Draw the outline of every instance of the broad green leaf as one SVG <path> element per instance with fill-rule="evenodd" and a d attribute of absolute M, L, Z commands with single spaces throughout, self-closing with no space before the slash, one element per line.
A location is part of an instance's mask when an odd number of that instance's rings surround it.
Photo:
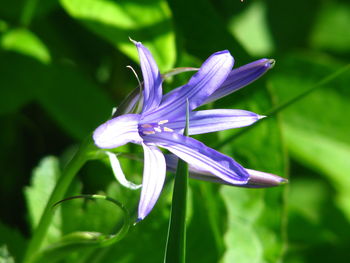
<path fill-rule="evenodd" d="M 271 33 L 267 24 L 266 9 L 265 3 L 261 1 L 256 1 L 251 3 L 249 7 L 240 14 L 233 16 L 230 22 L 229 27 L 232 33 L 244 47 L 250 55 L 255 56 L 265 56 L 271 54 L 274 48 Z"/>
<path fill-rule="evenodd" d="M 350 109 L 348 101 L 350 94 L 348 87 L 349 80 L 349 74 L 345 73 L 332 82 L 317 90 L 300 101 L 289 107 L 283 114 L 283 121 L 286 134 L 287 144 L 293 158 L 314 170 L 325 175 L 334 186 L 337 194 L 337 202 L 339 206 L 346 214 L 350 221 L 350 207 L 347 201 L 350 197 L 348 190 L 350 186 L 350 182 L 345 172 L 349 169 L 347 158 L 350 152 L 350 137 L 349 139 L 350 126 L 347 120 L 344 116 Z M 296 55 L 291 58 L 287 59 L 283 62 L 285 72 L 280 72 L 274 76 L 272 83 L 275 94 L 280 101 L 284 101 L 312 85 L 320 79 L 332 73 L 342 66 L 334 61 L 322 58 L 316 56 L 307 58 Z"/>
<path fill-rule="evenodd" d="M 42 159 L 38 166 L 33 171 L 31 185 L 25 188 L 25 193 L 26 201 L 28 208 L 29 217 L 32 231 L 35 231 L 47 202 L 56 183 L 56 181 L 60 174 L 59 162 L 56 157 L 50 156 Z M 52 223 L 49 228 L 48 232 L 46 236 L 46 244 L 56 240 L 61 236 L 61 222 L 59 214 L 59 210 L 51 212 L 55 212 Z"/>
<path fill-rule="evenodd" d="M 33 33 L 26 29 L 18 28 L 20 29 L 15 29 L 8 31 L 1 36 L 0 43 L 0 47 L 5 50 L 10 51 L 14 51 L 34 58 L 43 63 L 50 63 L 51 59 L 50 54 L 48 49 L 42 41 Z"/>
<path fill-rule="evenodd" d="M 350 144 L 345 144 L 329 136 L 327 136 L 314 132 L 306 131 L 301 128 L 296 127 L 292 125 L 288 125 L 286 128 L 286 138 L 289 149 L 294 158 L 320 172 L 326 175 L 337 191 L 337 202 L 340 208 L 342 208 L 350 222 L 350 211 L 349 196 L 350 178 L 346 175 L 346 171 L 349 171 L 350 165 L 348 159 L 350 155 Z"/>
<path fill-rule="evenodd" d="M 173 67 L 176 58 L 175 43 L 174 35 L 171 22 L 171 15 L 167 5 L 166 1 L 160 0 L 143 1 L 143 0 L 132 1 L 122 0 L 118 1 L 104 0 L 60 0 L 61 4 L 69 14 L 95 33 L 99 35 L 117 47 L 134 60 L 138 62 L 138 57 L 136 49 L 133 44 L 129 41 L 129 37 L 141 42 L 149 48 L 162 71 L 168 70 Z"/>
<path fill-rule="evenodd" d="M 284 205 L 283 196 L 286 186 L 282 186 L 268 189 L 248 189 L 226 186 L 221 187 L 221 195 L 225 202 L 228 215 L 227 228 L 225 236 L 225 240 L 226 250 L 222 262 L 250 262 L 278 262 L 283 256 L 286 244 L 286 242 L 283 232 L 285 228 L 284 219 Z M 271 173 L 286 177 L 285 170 L 285 154 L 278 121 L 275 119 L 270 119 L 245 133 L 223 148 L 225 153 L 231 156 L 241 163 L 244 167 Z M 254 87 L 249 87 L 237 93 L 232 95 L 242 102 L 234 104 L 234 108 L 238 108 L 250 110 L 258 113 L 262 113 L 272 106 L 267 91 L 262 87 L 251 90 Z M 228 136 L 237 131 L 227 131 L 219 134 L 220 138 Z"/>
<path fill-rule="evenodd" d="M 318 49 L 322 49 L 337 52 L 349 52 L 350 48 L 350 27 L 348 26 L 350 23 L 350 4 L 345 2 L 340 2 L 326 1 L 323 5 L 321 10 L 316 20 L 312 33 L 310 37 L 310 41 L 312 46 Z"/>

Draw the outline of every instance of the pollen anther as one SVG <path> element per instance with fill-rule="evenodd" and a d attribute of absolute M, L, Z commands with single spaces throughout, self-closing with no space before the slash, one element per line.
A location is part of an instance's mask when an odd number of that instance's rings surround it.
<path fill-rule="evenodd" d="M 158 122 L 159 125 L 164 124 L 168 122 L 168 120 L 163 120 Z"/>
<path fill-rule="evenodd" d="M 149 124 L 142 124 L 141 127 L 144 128 L 152 128 L 153 126 Z"/>
<path fill-rule="evenodd" d="M 143 134 L 150 135 L 151 134 L 155 134 L 155 131 L 143 131 Z"/>
<path fill-rule="evenodd" d="M 163 131 L 169 132 L 173 132 L 173 129 L 166 127 L 165 128 L 164 126 Z"/>

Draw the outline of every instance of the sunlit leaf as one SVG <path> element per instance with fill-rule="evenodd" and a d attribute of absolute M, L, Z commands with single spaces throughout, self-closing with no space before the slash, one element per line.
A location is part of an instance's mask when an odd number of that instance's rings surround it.
<path fill-rule="evenodd" d="M 264 189 L 242 189 L 235 187 L 223 186 L 221 190 L 221 195 L 224 200 L 228 214 L 227 228 L 225 236 L 225 240 L 226 250 L 223 258 L 223 262 L 276 262 L 283 257 L 286 244 L 284 233 L 286 225 L 284 224 L 285 210 L 285 205 L 283 199 L 283 192 L 286 186 L 281 186 L 276 188 Z M 244 167 L 271 173 L 286 177 L 285 171 L 286 159 L 279 125 L 277 119 L 270 119 L 239 137 L 223 148 L 225 152 L 241 163 Z M 254 87 L 249 87 L 241 92 L 231 95 L 241 102 L 233 106 L 261 113 L 274 105 L 270 102 L 269 95 L 263 87 L 258 87 L 251 92 L 249 89 Z M 221 138 L 229 135 L 237 131 L 229 131 L 220 133 Z"/>
<path fill-rule="evenodd" d="M 26 29 L 15 29 L 8 31 L 4 34 L 0 40 L 0 47 L 5 50 L 18 52 L 24 55 L 30 56 L 38 60 L 43 63 L 49 63 L 51 60 L 50 54 L 48 49 L 42 41 L 33 33 Z"/>
<path fill-rule="evenodd" d="M 39 222 L 41 216 L 43 212 L 47 202 L 56 183 L 56 181 L 60 175 L 59 161 L 54 156 L 50 156 L 44 158 L 39 164 L 39 166 L 34 169 L 32 178 L 31 185 L 25 188 L 25 195 L 28 208 L 28 212 L 30 217 L 31 228 L 33 232 L 34 231 Z M 55 240 L 60 237 L 61 233 L 60 226 L 61 226 L 61 222 L 59 214 L 59 211 L 55 211 L 55 213 L 53 221 L 49 228 L 48 233 L 46 236 L 46 242 L 51 242 Z"/>
<path fill-rule="evenodd" d="M 12 258 L 8 251 L 6 246 L 0 246 L 0 262 L 3 263 L 13 263 L 15 262 L 13 256 Z"/>
<path fill-rule="evenodd" d="M 349 112 L 350 108 L 348 101 L 350 95 L 348 87 L 349 79 L 348 74 L 344 74 L 327 85 L 311 94 L 287 109 L 283 115 L 283 120 L 286 133 L 287 145 L 293 157 L 300 162 L 314 170 L 326 176 L 337 190 L 337 201 L 339 206 L 347 215 L 350 220 L 350 208 L 347 201 L 350 198 L 349 193 L 350 181 L 345 174 L 349 167 L 349 163 L 346 158 L 350 153 L 350 137 L 349 139 L 350 126 L 348 122 L 344 117 L 344 113 Z M 285 72 L 281 72 L 273 78 L 273 83 L 274 91 L 281 102 L 297 93 L 307 88 L 323 77 L 332 73 L 342 65 L 332 61 L 316 57 L 311 59 L 295 56 L 284 62 L 285 68 Z"/>
<path fill-rule="evenodd" d="M 230 30 L 232 33 L 240 42 L 248 52 L 251 56 L 266 56 L 272 53 L 274 48 L 271 33 L 268 26 L 267 22 L 266 9 L 264 2 L 260 1 L 256 1 L 251 3 L 251 4 L 245 11 L 238 15 L 234 15 L 231 20 L 230 25 Z"/>
<path fill-rule="evenodd" d="M 61 4 L 70 15 L 81 22 L 88 28 L 108 41 L 112 44 L 116 46 L 133 59 L 138 62 L 138 55 L 133 43 L 129 41 L 129 37 L 141 42 L 150 49 L 161 70 L 169 70 L 174 64 L 176 57 L 174 35 L 171 22 L 171 16 L 166 1 L 160 0 L 144 1 L 140 0 L 134 1 L 88 0 L 60 0 Z"/>

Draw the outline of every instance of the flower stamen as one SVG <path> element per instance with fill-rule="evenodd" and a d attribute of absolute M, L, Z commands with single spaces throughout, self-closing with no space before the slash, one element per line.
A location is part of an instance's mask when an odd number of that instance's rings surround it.
<path fill-rule="evenodd" d="M 163 121 L 159 121 L 158 124 L 161 125 L 169 122 L 167 121 L 169 120 L 161 120 Z"/>
<path fill-rule="evenodd" d="M 157 132 L 153 131 L 143 131 L 142 133 L 146 135 L 154 134 Z"/>
<path fill-rule="evenodd" d="M 168 132 L 173 132 L 174 130 L 170 128 L 166 127 L 165 128 L 164 126 L 163 131 Z"/>

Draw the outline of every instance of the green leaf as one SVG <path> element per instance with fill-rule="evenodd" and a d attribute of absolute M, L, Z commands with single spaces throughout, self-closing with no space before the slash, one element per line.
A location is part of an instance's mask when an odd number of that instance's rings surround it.
<path fill-rule="evenodd" d="M 286 128 L 286 137 L 289 149 L 294 158 L 320 172 L 326 175 L 337 191 L 337 202 L 339 206 L 346 214 L 350 221 L 350 208 L 348 204 L 349 197 L 350 178 L 344 175 L 344 171 L 349 171 L 350 165 L 348 158 L 350 155 L 350 144 L 345 144 L 329 136 L 325 136 L 321 134 L 304 130 L 289 124 Z"/>
<path fill-rule="evenodd" d="M 0 263 L 13 263 L 15 262 L 13 256 L 12 258 L 8 251 L 6 246 L 5 245 L 0 247 Z"/>
<path fill-rule="evenodd" d="M 265 56 L 271 54 L 274 49 L 271 33 L 268 26 L 267 22 L 266 7 L 265 3 L 261 1 L 256 1 L 251 3 L 249 7 L 240 14 L 233 16 L 229 24 L 229 28 L 232 33 L 240 42 L 248 52 L 251 56 Z"/>
<path fill-rule="evenodd" d="M 166 1 L 160 0 L 145 1 L 141 0 L 131 1 L 123 0 L 119 1 L 103 0 L 60 0 L 61 4 L 69 14 L 95 33 L 99 35 L 117 47 L 134 60 L 138 61 L 137 51 L 133 44 L 129 41 L 129 37 L 141 42 L 150 49 L 161 70 L 168 70 L 173 67 L 176 57 L 175 41 L 171 21 L 171 16 Z"/>
<path fill-rule="evenodd" d="M 314 28 L 310 37 L 310 41 L 312 46 L 317 49 L 322 49 L 337 52 L 349 52 L 350 48 L 350 27 L 348 26 L 350 23 L 350 7 L 349 3 L 335 2 L 329 1 L 325 2 L 316 20 Z"/>
<path fill-rule="evenodd" d="M 46 64 L 50 63 L 51 59 L 50 54 L 48 49 L 42 41 L 33 33 L 26 29 L 18 28 L 20 29 L 13 29 L 3 34 L 0 40 L 0 47 L 5 50 L 10 51 L 14 51 L 34 58 L 41 62 Z"/>
<path fill-rule="evenodd" d="M 348 190 L 350 186 L 350 182 L 343 172 L 349 169 L 347 158 L 350 152 L 350 139 L 349 137 L 350 127 L 344 115 L 345 113 L 350 111 L 350 107 L 347 99 L 350 95 L 348 84 L 350 79 L 348 74 L 343 74 L 323 87 L 286 109 L 283 115 L 283 121 L 286 134 L 287 144 L 293 158 L 314 170 L 325 175 L 330 182 L 334 185 L 337 195 L 337 203 L 350 220 L 350 209 L 346 201 L 350 198 Z M 284 72 L 279 72 L 273 79 L 273 88 L 278 100 L 283 101 L 297 93 L 308 88 L 312 84 L 342 67 L 342 65 L 330 60 L 315 56 L 306 58 L 303 56 L 294 55 L 283 62 L 284 66 Z"/>
<path fill-rule="evenodd" d="M 2 261 L 1 255 L 6 258 L 6 252 L 8 256 L 10 256 L 7 251 L 7 247 L 8 248 L 14 258 L 19 261 L 21 259 L 26 246 L 26 242 L 24 238 L 21 233 L 17 230 L 9 227 L 5 225 L 0 222 L 0 234 L 1 232 L 0 239 L 0 262 L 2 262 L 1 259 Z"/>
<path fill-rule="evenodd" d="M 53 189 L 56 184 L 56 181 L 60 175 L 59 161 L 56 157 L 50 156 L 42 159 L 38 166 L 33 171 L 31 185 L 25 188 L 25 194 L 31 226 L 32 231 L 34 231 L 38 224 L 44 209 Z M 55 214 L 52 221 L 45 239 L 46 244 L 56 240 L 61 236 L 61 222 L 60 218 L 59 211 L 51 211 L 56 213 Z"/>
<path fill-rule="evenodd" d="M 74 252 L 75 254 L 85 252 L 89 249 L 101 247 L 114 244 L 124 238 L 128 231 L 131 224 L 131 221 L 128 210 L 119 202 L 109 197 L 101 195 L 81 195 L 68 198 L 59 202 L 68 201 L 71 199 L 75 199 L 82 198 L 93 200 L 101 200 L 108 201 L 113 204 L 119 207 L 123 214 L 124 219 L 122 224 L 120 228 L 116 234 L 103 234 L 99 232 L 86 231 L 84 232 L 81 231 L 68 234 L 64 236 L 57 242 L 52 244 L 36 256 L 35 262 L 56 262 L 68 257 L 70 253 Z M 99 219 L 104 218 L 95 213 L 94 217 Z M 108 211 L 113 210 L 109 207 Z"/>
<path fill-rule="evenodd" d="M 283 196 L 286 186 L 266 189 L 248 189 L 226 186 L 221 187 L 221 195 L 225 202 L 228 215 L 227 226 L 225 237 L 226 250 L 223 258 L 223 262 L 272 262 L 280 261 L 283 256 L 286 244 L 284 233 L 285 229 L 285 210 Z M 231 156 L 241 163 L 244 167 L 271 173 L 286 177 L 285 170 L 286 163 L 284 147 L 282 141 L 280 127 L 277 119 L 270 119 L 250 130 L 223 148 L 225 153 Z M 270 101 L 268 92 L 261 87 L 252 90 L 253 86 L 234 94 L 242 102 L 234 104 L 234 108 L 238 108 L 250 110 L 258 113 L 266 111 L 274 105 Z M 238 131 L 226 131 L 219 134 L 222 137 L 229 136 Z"/>

